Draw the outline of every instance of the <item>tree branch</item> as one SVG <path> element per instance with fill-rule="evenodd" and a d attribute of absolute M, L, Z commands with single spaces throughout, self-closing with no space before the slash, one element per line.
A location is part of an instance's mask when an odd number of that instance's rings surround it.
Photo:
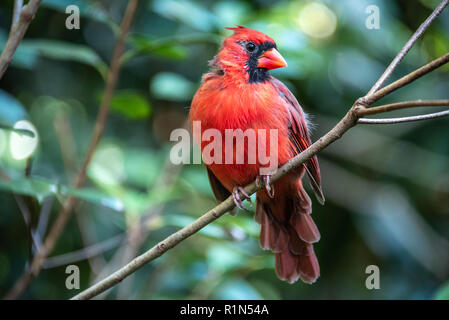
<path fill-rule="evenodd" d="M 116 85 L 121 64 L 120 60 L 124 50 L 126 37 L 131 25 L 139 0 L 129 0 L 124 17 L 122 22 L 120 34 L 116 44 L 108 73 L 105 92 L 102 99 L 99 110 L 90 144 L 80 171 L 75 180 L 74 188 L 79 188 L 84 185 L 86 178 L 88 166 L 93 156 L 94 152 L 103 133 L 111 102 Z M 38 275 L 42 267 L 42 263 L 54 248 L 56 242 L 69 219 L 73 210 L 77 203 L 76 197 L 69 197 L 64 204 L 56 220 L 44 242 L 42 249 L 34 258 L 31 266 L 16 283 L 10 292 L 7 294 L 6 299 L 15 299 L 21 295 L 28 286 L 32 278 Z"/>
<path fill-rule="evenodd" d="M 357 114 L 359 117 L 381 113 L 388 112 L 401 109 L 415 107 L 422 107 L 445 106 L 449 106 L 449 98 L 444 100 L 423 100 L 407 101 L 378 106 L 369 108 L 362 109 L 357 112 Z"/>
<path fill-rule="evenodd" d="M 70 264 L 80 261 L 85 260 L 98 255 L 113 248 L 117 246 L 126 238 L 124 233 L 122 233 L 117 235 L 100 242 L 84 248 L 71 252 L 48 258 L 43 262 L 43 268 L 48 269 Z"/>
<path fill-rule="evenodd" d="M 429 114 L 413 116 L 405 117 L 392 118 L 382 119 L 373 119 L 361 118 L 357 120 L 357 124 L 393 124 L 409 122 L 414 122 L 423 120 L 432 119 L 443 117 L 449 115 L 449 109 L 444 111 Z"/>
<path fill-rule="evenodd" d="M 363 104 L 370 105 L 389 94 L 406 85 L 433 71 L 434 70 L 449 62 L 449 53 L 448 53 L 434 60 L 414 71 L 401 78 L 377 91 L 371 95 L 367 95 L 360 99 L 360 103 L 363 107 Z"/>
<path fill-rule="evenodd" d="M 12 21 L 11 28 L 15 25 L 18 20 L 19 20 L 20 14 L 23 8 L 23 0 L 15 0 L 14 3 L 13 16 Z"/>
<path fill-rule="evenodd" d="M 41 0 L 31 0 L 22 8 L 23 1 L 15 1 L 12 26 L 10 32 L 9 37 L 7 41 L 4 49 L 0 57 L 0 79 L 1 79 L 12 60 L 15 52 L 20 43 L 23 38 L 28 27 L 39 7 Z"/>
<path fill-rule="evenodd" d="M 359 98 L 339 123 L 326 134 L 302 152 L 280 167 L 272 177 L 273 182 L 277 181 L 289 171 L 300 166 L 306 161 L 338 139 L 341 138 L 344 133 L 357 124 L 358 117 L 359 112 L 386 95 L 406 85 L 427 73 L 434 70 L 445 63 L 449 61 L 449 54 L 448 54 L 422 67 L 379 91 L 371 89 L 369 93 L 362 98 Z M 232 196 L 231 196 L 190 224 L 177 231 L 156 245 L 104 279 L 75 296 L 71 299 L 78 300 L 89 299 L 109 289 L 146 264 L 162 255 L 167 251 L 215 220 L 234 208 L 235 206 Z M 430 24 L 447 5 L 449 0 L 444 0 L 423 24 L 407 43 L 398 55 L 401 58 L 395 58 L 374 87 L 380 87 L 409 50 L 408 46 L 412 46 L 423 32 L 428 28 Z M 261 189 L 255 181 L 243 189 L 250 195 Z"/>
<path fill-rule="evenodd" d="M 366 95 L 371 95 L 379 89 L 385 82 L 393 72 L 405 56 L 413 46 L 416 42 L 429 27 L 432 22 L 437 18 L 449 3 L 449 0 L 443 0 L 435 9 L 432 13 L 420 26 L 403 47 L 373 86 Z"/>

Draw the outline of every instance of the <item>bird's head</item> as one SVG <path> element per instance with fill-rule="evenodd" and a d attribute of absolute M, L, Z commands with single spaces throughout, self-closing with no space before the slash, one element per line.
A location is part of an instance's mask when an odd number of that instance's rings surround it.
<path fill-rule="evenodd" d="M 262 82 L 268 79 L 268 70 L 279 68 L 287 66 L 286 62 L 276 48 L 276 45 L 273 39 L 261 32 L 247 28 L 238 26 L 234 28 L 226 28 L 234 31 L 234 34 L 225 39 L 220 51 L 213 62 L 225 72 L 235 76 L 243 76 L 247 82 L 252 83 Z"/>

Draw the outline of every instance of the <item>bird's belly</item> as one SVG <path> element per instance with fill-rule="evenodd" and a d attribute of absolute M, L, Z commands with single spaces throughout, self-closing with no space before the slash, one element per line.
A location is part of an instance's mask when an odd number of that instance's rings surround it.
<path fill-rule="evenodd" d="M 208 167 L 227 189 L 230 190 L 237 185 L 243 186 L 253 181 L 258 175 L 267 174 L 272 174 L 278 167 L 286 162 L 294 156 L 290 143 L 284 128 L 271 128 L 267 126 L 261 128 L 260 123 L 256 129 L 251 127 L 219 130 L 222 139 L 215 139 L 212 141 L 203 141 L 201 145 L 202 147 L 203 159 Z M 230 136 L 231 131 L 237 137 L 233 140 Z"/>

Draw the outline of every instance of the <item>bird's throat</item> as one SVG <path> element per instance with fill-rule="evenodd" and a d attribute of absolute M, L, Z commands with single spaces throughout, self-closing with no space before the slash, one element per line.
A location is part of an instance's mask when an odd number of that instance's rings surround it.
<path fill-rule="evenodd" d="M 249 77 L 248 82 L 251 83 L 262 83 L 268 80 L 270 76 L 268 70 L 263 68 L 259 68 L 251 66 L 250 66 L 248 70 Z"/>

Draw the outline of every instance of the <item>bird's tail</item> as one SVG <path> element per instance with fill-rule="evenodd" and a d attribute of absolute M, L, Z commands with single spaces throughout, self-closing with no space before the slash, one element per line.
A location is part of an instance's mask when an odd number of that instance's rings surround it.
<path fill-rule="evenodd" d="M 310 198 L 304 189 L 300 178 L 295 181 L 285 181 L 289 178 L 287 175 L 286 179 L 282 179 L 274 184 L 275 196 L 270 199 L 263 188 L 257 194 L 257 203 L 255 219 L 261 225 L 260 240 L 260 244 L 263 249 L 271 249 L 275 254 L 276 275 L 282 280 L 292 283 L 296 282 L 300 277 L 303 282 L 311 284 L 316 281 L 320 274 L 319 264 L 313 248 L 313 243 L 319 241 L 320 237 L 320 233 L 311 216 L 311 202 Z"/>

